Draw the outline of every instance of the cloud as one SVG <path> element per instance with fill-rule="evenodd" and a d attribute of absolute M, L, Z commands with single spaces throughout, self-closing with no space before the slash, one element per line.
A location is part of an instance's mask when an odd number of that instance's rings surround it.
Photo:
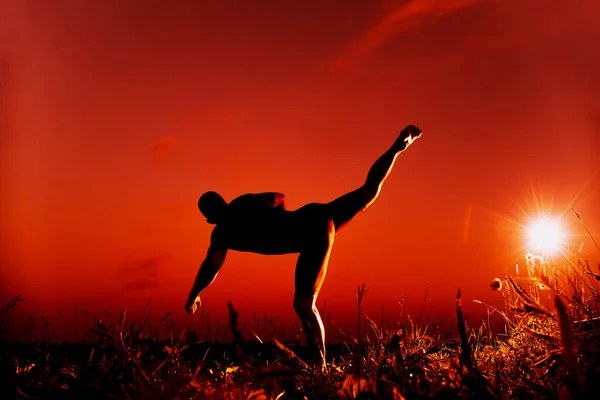
<path fill-rule="evenodd" d="M 340 58 L 333 62 L 333 68 L 343 68 L 351 65 L 368 55 L 393 37 L 401 32 L 418 26 L 424 18 L 431 17 L 438 17 L 456 12 L 470 6 L 480 3 L 494 1 L 498 0 L 410 0 L 401 2 L 399 6 L 392 8 L 383 16 L 379 22 L 370 28 L 355 41 L 350 44 L 346 53 Z"/>
<path fill-rule="evenodd" d="M 235 106 L 213 106 L 201 109 L 185 118 L 182 123 L 184 129 L 190 129 L 195 130 L 201 128 L 206 128 L 210 129 L 219 128 L 226 128 L 238 125 L 251 115 L 247 109 Z"/>
<path fill-rule="evenodd" d="M 156 288 L 159 284 L 159 279 L 161 267 L 165 264 L 166 256 L 152 256 L 127 261 L 122 264 L 117 271 L 119 276 L 118 278 L 121 283 L 122 290 L 144 290 Z"/>
<path fill-rule="evenodd" d="M 144 290 L 153 289 L 158 286 L 158 280 L 154 279 L 143 278 L 136 281 L 127 282 L 123 284 L 122 289 L 129 291 L 140 291 Z"/>
<path fill-rule="evenodd" d="M 179 144 L 179 140 L 170 136 L 166 136 L 161 138 L 154 144 L 152 148 L 152 152 L 153 160 L 158 163 L 164 163 L 169 155 L 173 150 Z"/>

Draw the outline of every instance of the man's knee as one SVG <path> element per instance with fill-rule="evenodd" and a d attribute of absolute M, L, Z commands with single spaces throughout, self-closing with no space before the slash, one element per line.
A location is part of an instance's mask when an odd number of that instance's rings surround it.
<path fill-rule="evenodd" d="M 314 303 L 314 296 L 309 296 L 295 295 L 293 304 L 294 308 L 299 317 L 303 317 L 307 316 L 313 313 Z"/>
<path fill-rule="evenodd" d="M 380 190 L 379 186 L 368 185 L 366 184 L 359 189 L 360 191 L 363 202 L 365 208 L 372 204 L 377 198 L 379 194 Z"/>

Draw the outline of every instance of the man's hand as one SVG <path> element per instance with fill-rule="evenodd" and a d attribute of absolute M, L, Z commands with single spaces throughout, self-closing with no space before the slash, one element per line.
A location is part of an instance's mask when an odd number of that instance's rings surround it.
<path fill-rule="evenodd" d="M 394 146 L 399 152 L 405 149 L 415 140 L 422 134 L 422 130 L 414 125 L 409 125 L 403 129 L 400 134 L 398 138 L 394 144 Z"/>
<path fill-rule="evenodd" d="M 194 314 L 196 310 L 200 307 L 201 303 L 201 300 L 199 295 L 195 297 L 195 298 L 190 295 L 187 302 L 186 301 L 185 309 L 188 314 Z"/>

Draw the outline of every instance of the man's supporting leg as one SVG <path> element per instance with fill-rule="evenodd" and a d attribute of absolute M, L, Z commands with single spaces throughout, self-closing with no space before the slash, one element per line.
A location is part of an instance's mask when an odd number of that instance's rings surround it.
<path fill-rule="evenodd" d="M 317 232 L 312 233 L 315 239 L 310 247 L 301 252 L 297 264 L 295 274 L 295 287 L 294 308 L 300 319 L 310 351 L 314 351 L 317 357 L 318 367 L 322 370 L 326 369 L 325 356 L 325 332 L 323 324 L 316 306 L 316 300 L 326 274 L 327 266 L 335 234 L 334 221 L 328 220 L 325 226 L 320 226 Z"/>

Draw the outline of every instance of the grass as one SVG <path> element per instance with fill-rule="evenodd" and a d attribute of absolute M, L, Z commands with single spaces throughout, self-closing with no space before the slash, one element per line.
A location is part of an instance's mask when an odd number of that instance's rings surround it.
<path fill-rule="evenodd" d="M 460 289 L 456 297 L 456 334 L 452 337 L 443 337 L 437 324 L 419 325 L 408 315 L 406 323 L 397 322 L 393 329 L 381 326 L 362 313 L 362 303 L 367 293 L 364 285 L 358 287 L 358 334 L 353 337 L 334 327 L 340 343 L 328 345 L 328 372 L 324 374 L 311 369 L 302 359 L 304 349 L 297 342 L 265 341 L 246 327 L 239 327 L 237 310 L 229 303 L 229 324 L 224 328 L 233 340 L 227 344 L 199 340 L 194 331 L 184 330 L 175 337 L 168 313 L 161 321 L 156 334 L 150 336 L 148 325 L 151 303 L 142 322 L 128 322 L 126 309 L 114 322 L 106 310 L 107 324 L 95 318 L 90 322 L 94 341 L 78 343 L 54 343 L 45 321 L 38 339 L 33 317 L 28 316 L 25 327 L 30 336 L 21 343 L 3 343 L 0 354 L 5 382 L 0 391 L 16 398 L 43 398 L 184 399 L 218 398 L 223 399 L 367 399 L 469 398 L 486 399 L 515 398 L 557 398 L 564 399 L 593 398 L 593 393 L 600 393 L 600 266 L 594 271 L 587 259 L 565 258 L 563 263 L 552 265 L 535 256 L 529 256 L 525 267 L 492 283 L 491 290 L 497 290 L 504 300 L 504 307 L 499 309 L 477 302 L 487 309 L 487 314 L 477 326 L 469 326 L 463 316 Z M 502 332 L 492 333 L 490 319 L 501 317 L 504 324 Z M 17 306 L 22 297 L 16 296 L 0 314 L 0 319 Z M 361 321 L 366 321 L 367 331 L 361 331 Z"/>

